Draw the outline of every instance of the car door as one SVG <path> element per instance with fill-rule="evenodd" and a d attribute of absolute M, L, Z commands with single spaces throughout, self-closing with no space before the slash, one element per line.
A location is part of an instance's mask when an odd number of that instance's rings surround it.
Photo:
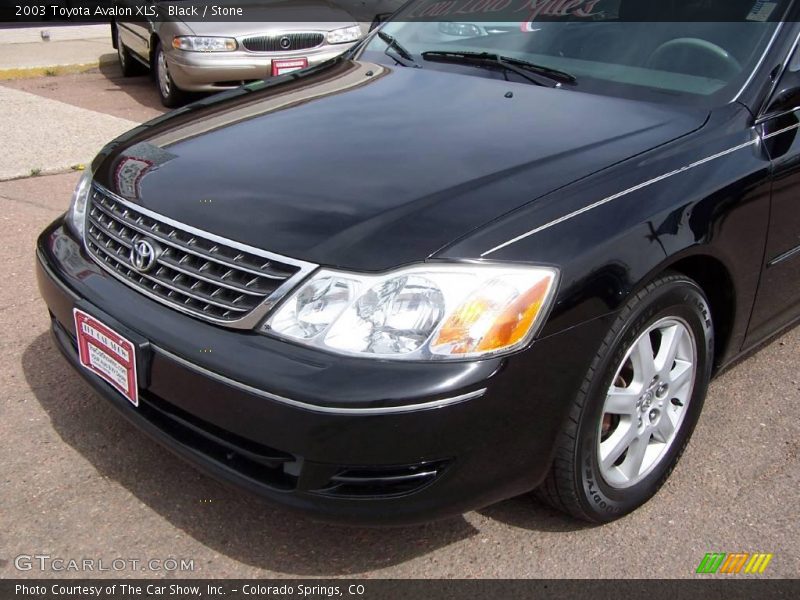
<path fill-rule="evenodd" d="M 117 20 L 117 25 L 119 32 L 120 38 L 125 46 L 144 60 L 149 62 L 150 44 L 150 36 L 152 29 L 152 24 L 149 17 L 144 17 L 140 16 L 135 19 L 124 19 Z M 143 2 L 134 0 L 116 0 L 114 5 L 124 8 L 132 10 L 135 15 L 137 12 L 137 8 L 148 13 L 153 10 L 154 2 L 150 1 Z"/>
<path fill-rule="evenodd" d="M 750 326 L 749 343 L 756 343 L 800 317 L 800 49 L 796 48 L 760 118 L 765 150 L 769 153 L 773 166 L 772 204 L 768 237 L 760 286 Z"/>

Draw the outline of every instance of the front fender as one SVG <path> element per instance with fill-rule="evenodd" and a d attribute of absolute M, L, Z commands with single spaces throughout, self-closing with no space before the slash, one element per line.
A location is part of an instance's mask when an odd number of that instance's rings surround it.
<path fill-rule="evenodd" d="M 708 255 L 721 262 L 729 272 L 735 289 L 737 311 L 732 339 L 742 341 L 758 284 L 769 217 L 770 164 L 755 131 L 749 126 L 750 115 L 742 106 L 732 105 L 712 115 L 706 125 L 697 132 L 623 162 L 529 204 L 483 228 L 440 252 L 437 257 L 550 264 L 561 269 L 561 286 L 543 335 L 548 335 L 618 310 L 629 297 L 654 277 L 686 257 Z"/>

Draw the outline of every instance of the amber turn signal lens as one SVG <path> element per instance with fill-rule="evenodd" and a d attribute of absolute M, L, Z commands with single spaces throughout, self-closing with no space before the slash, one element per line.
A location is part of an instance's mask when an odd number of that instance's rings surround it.
<path fill-rule="evenodd" d="M 482 287 L 474 293 L 454 311 L 450 315 L 440 329 L 431 346 L 434 353 L 454 355 L 494 352 L 514 347 L 524 342 L 534 327 L 550 294 L 555 277 L 554 273 L 544 271 L 541 278 L 520 290 L 519 281 L 499 278 Z"/>

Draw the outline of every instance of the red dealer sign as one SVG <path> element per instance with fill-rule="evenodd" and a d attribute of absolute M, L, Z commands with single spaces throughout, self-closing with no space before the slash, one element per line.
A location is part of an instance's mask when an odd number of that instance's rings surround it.
<path fill-rule="evenodd" d="M 90 315 L 78 309 L 74 309 L 74 319 L 81 365 L 106 381 L 115 388 L 134 405 L 138 407 L 138 392 L 135 349 L 134 344 L 109 327 Z"/>

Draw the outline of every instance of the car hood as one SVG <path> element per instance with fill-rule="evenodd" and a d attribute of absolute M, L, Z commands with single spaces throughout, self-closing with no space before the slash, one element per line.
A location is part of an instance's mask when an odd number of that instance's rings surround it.
<path fill-rule="evenodd" d="M 321 264 L 361 270 L 379 270 L 426 259 L 439 249 L 496 218 L 572 182 L 702 127 L 706 111 L 676 108 L 426 69 L 394 68 L 367 62 L 342 59 L 282 81 L 262 82 L 201 101 L 143 125 L 108 145 L 93 164 L 96 181 L 116 194 L 174 220 L 262 249 Z"/>

